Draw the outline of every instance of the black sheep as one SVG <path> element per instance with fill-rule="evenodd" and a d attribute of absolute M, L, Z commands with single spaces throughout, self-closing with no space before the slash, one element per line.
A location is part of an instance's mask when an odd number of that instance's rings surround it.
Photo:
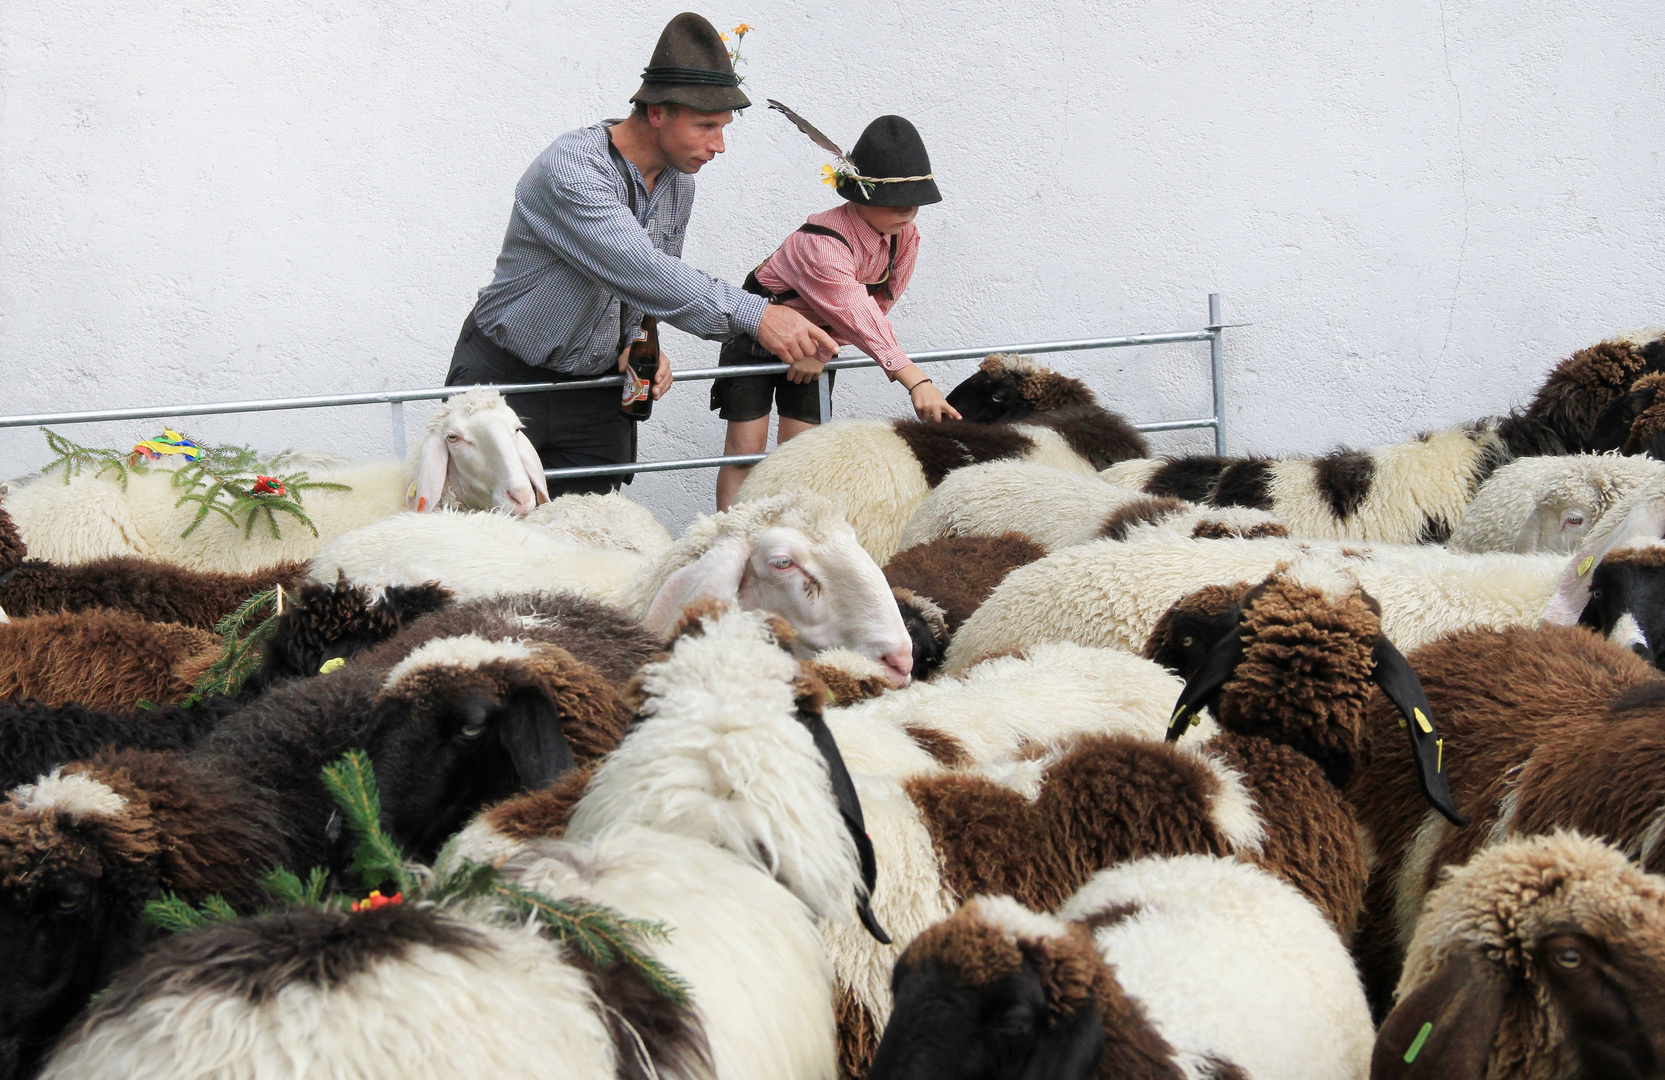
<path fill-rule="evenodd" d="M 261 667 L 246 686 L 259 692 L 284 678 L 314 676 L 327 662 L 351 657 L 391 637 L 422 616 L 444 607 L 451 599 L 451 592 L 435 582 L 412 586 L 390 586 L 376 596 L 368 587 L 351 585 L 343 578 L 332 584 L 306 582 L 286 596 L 284 608 L 265 647 Z"/>
<path fill-rule="evenodd" d="M 0 790 L 9 790 L 45 774 L 58 765 L 89 758 L 102 749 L 183 750 L 195 745 L 225 717 L 242 707 L 243 702 L 232 698 L 212 697 L 195 706 L 163 705 L 133 713 L 108 712 L 73 704 L 49 705 L 33 699 L 0 703 Z"/>

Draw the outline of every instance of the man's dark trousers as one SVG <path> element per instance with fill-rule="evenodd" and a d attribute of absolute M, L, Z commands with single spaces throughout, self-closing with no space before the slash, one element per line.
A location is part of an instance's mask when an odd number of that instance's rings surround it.
<path fill-rule="evenodd" d="M 513 394 L 505 398 L 524 422 L 524 430 L 546 469 L 632 462 L 636 460 L 636 423 L 625 417 L 620 408 L 621 389 L 612 387 Z M 569 382 L 598 377 L 565 375 L 527 365 L 479 331 L 471 312 L 462 328 L 445 382 L 446 386 L 497 383 Z M 573 493 L 605 493 L 631 481 L 631 474 L 549 481 L 550 496 Z"/>

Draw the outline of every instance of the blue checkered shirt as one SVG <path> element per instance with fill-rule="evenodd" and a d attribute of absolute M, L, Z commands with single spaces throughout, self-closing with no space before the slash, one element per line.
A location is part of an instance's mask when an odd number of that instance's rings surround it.
<path fill-rule="evenodd" d="M 693 177 L 666 167 L 649 195 L 635 165 L 623 161 L 635 194 L 636 212 L 632 214 L 626 182 L 608 153 L 610 121 L 563 134 L 533 162 L 517 184 L 513 209 L 492 282 L 480 291 L 475 320 L 487 337 L 530 365 L 581 376 L 613 371 L 625 334 L 633 335 L 645 311 L 703 339 L 721 340 L 741 331 L 755 335 L 766 301 L 692 267 L 679 258 L 696 188 Z"/>

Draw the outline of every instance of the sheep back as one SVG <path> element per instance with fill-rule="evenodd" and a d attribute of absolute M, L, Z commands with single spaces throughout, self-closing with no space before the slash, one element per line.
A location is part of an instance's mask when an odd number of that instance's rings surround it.
<path fill-rule="evenodd" d="M 125 612 L 92 611 L 82 613 L 43 615 L 0 624 L 0 701 L 33 697 L 53 705 L 73 702 L 97 709 L 132 710 L 143 700 L 161 703 L 179 701 L 188 694 L 199 677 L 220 656 L 221 640 L 209 632 L 173 623 L 154 623 Z"/>

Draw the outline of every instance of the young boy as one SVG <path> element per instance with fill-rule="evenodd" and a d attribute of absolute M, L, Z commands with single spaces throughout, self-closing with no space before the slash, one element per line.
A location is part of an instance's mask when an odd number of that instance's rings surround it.
<path fill-rule="evenodd" d="M 913 125 L 900 116 L 883 116 L 870 123 L 848 157 L 857 175 L 835 174 L 844 205 L 812 216 L 748 277 L 742 288 L 797 310 L 843 345 L 852 344 L 879 361 L 889 378 L 905 387 L 921 420 L 961 419 L 942 394 L 898 344 L 887 315 L 906 288 L 916 262 L 920 236 L 913 222 L 919 206 L 941 201 L 923 143 Z M 835 352 L 823 348 L 813 360 L 797 360 L 785 374 L 713 380 L 710 405 L 727 422 L 724 455 L 763 453 L 767 444 L 771 404 L 780 412 L 778 444 L 819 423 L 818 377 Z M 724 345 L 720 366 L 780 362 L 744 333 Z M 749 467 L 723 466 L 718 473 L 717 500 L 718 510 L 727 510 Z"/>

